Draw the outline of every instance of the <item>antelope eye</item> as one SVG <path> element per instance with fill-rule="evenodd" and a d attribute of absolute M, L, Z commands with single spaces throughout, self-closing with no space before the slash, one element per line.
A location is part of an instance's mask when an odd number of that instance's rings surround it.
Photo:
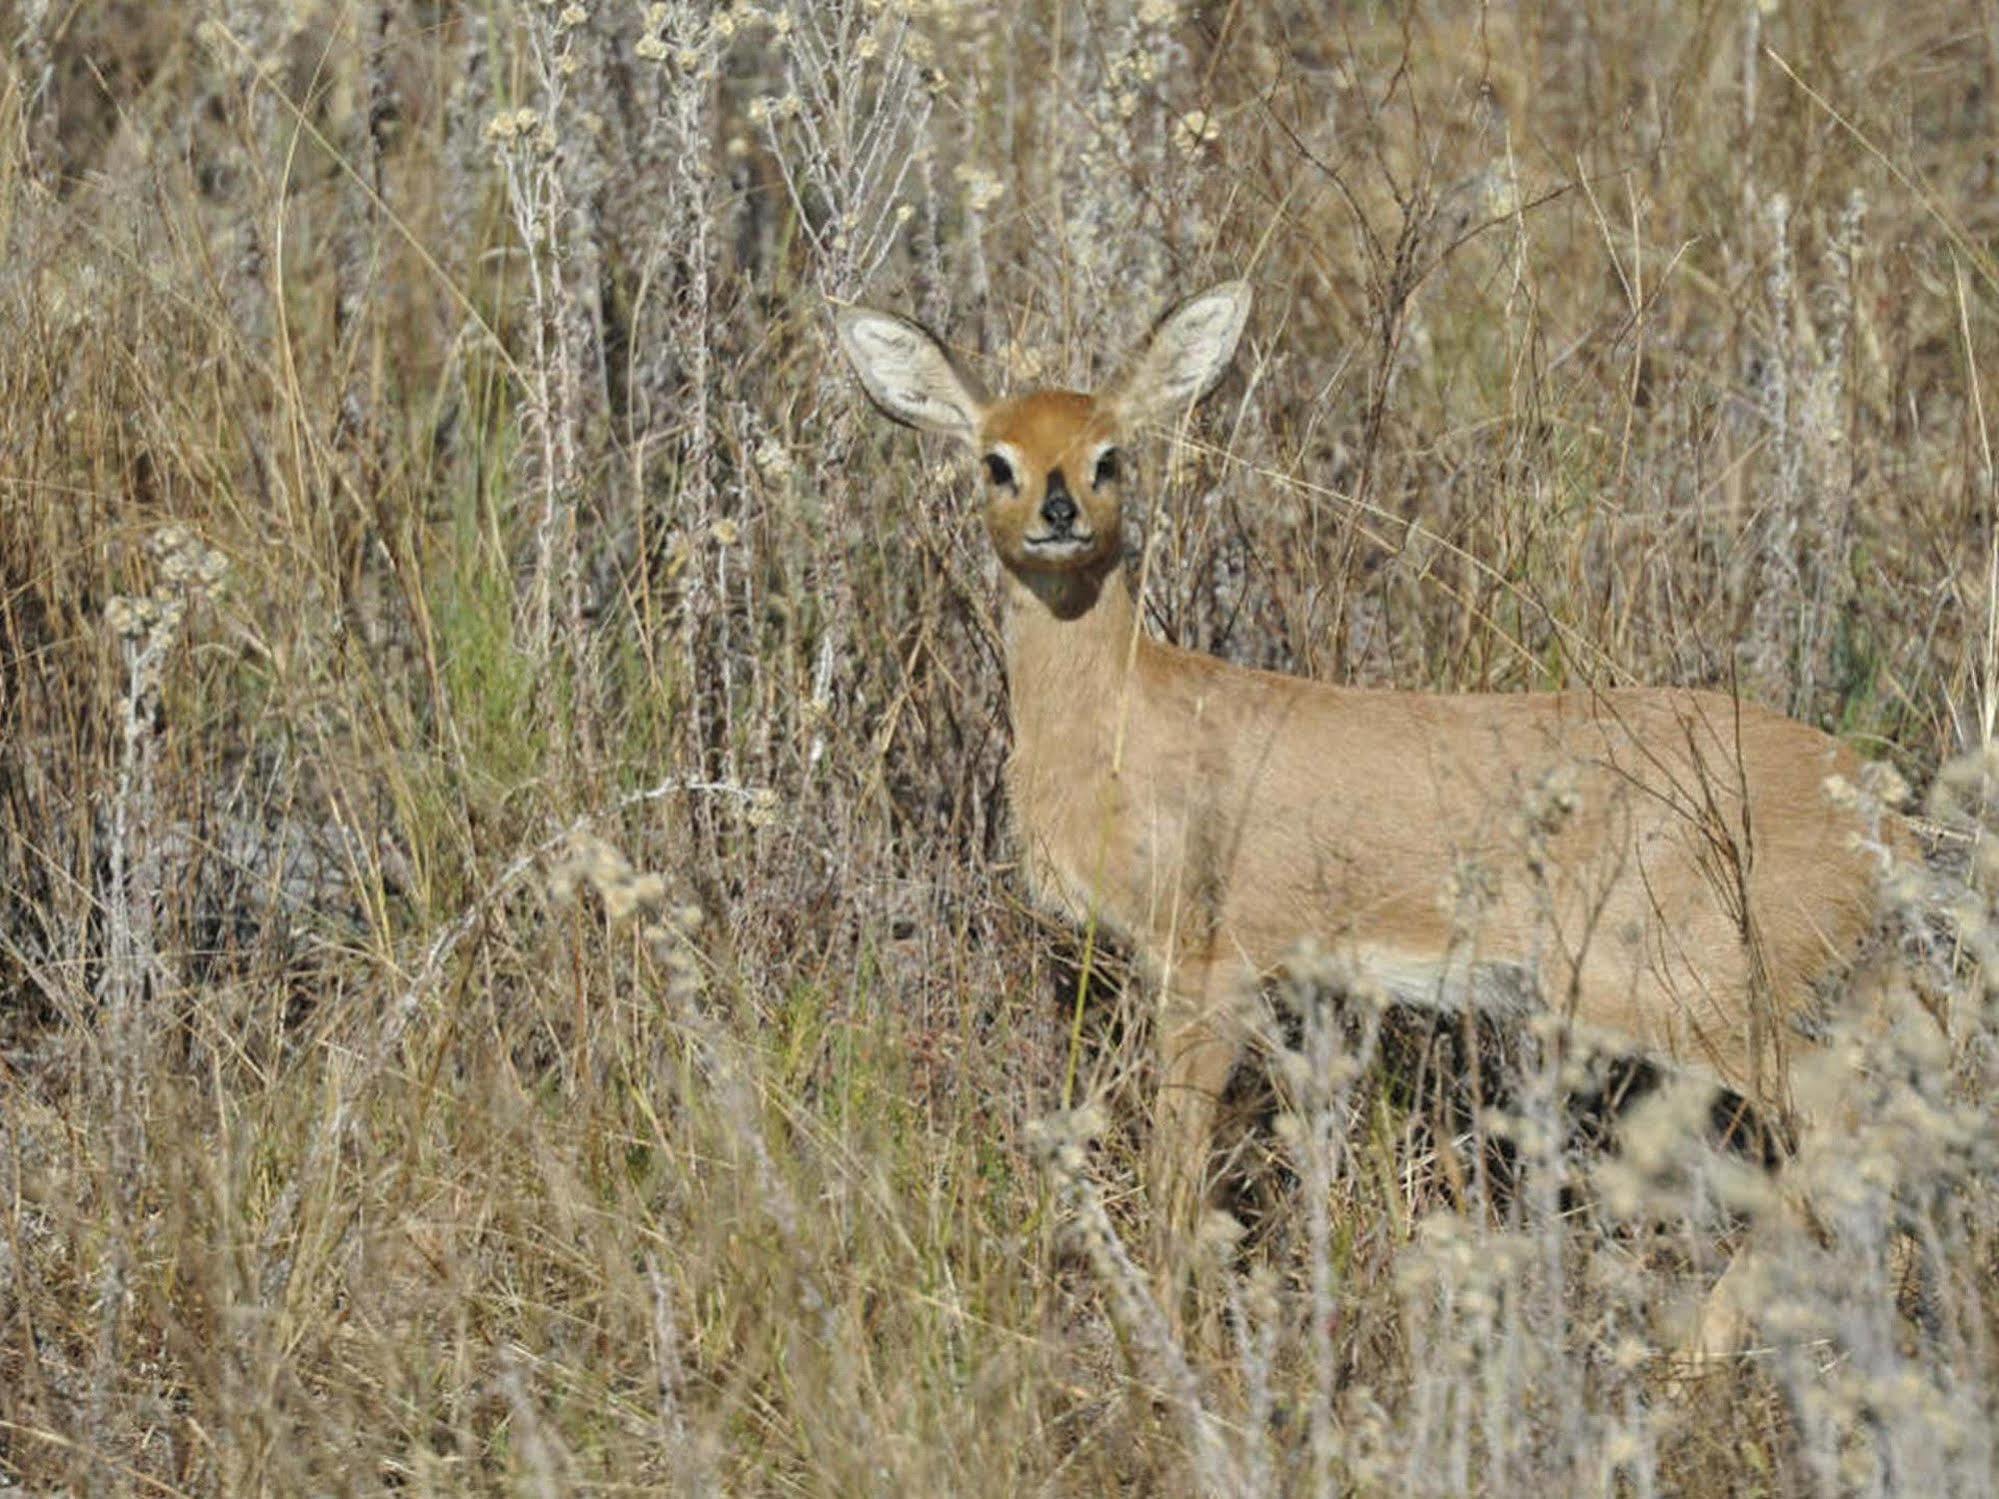
<path fill-rule="evenodd" d="M 1120 466 L 1120 455 L 1114 447 L 1103 452 L 1098 459 L 1095 468 L 1093 483 L 1095 487 L 1102 487 L 1116 482 L 1119 476 Z"/>
<path fill-rule="evenodd" d="M 992 483 L 999 486 L 1010 488 L 1017 487 L 1014 471 L 1006 458 L 996 452 L 986 455 L 984 462 L 987 473 Z"/>

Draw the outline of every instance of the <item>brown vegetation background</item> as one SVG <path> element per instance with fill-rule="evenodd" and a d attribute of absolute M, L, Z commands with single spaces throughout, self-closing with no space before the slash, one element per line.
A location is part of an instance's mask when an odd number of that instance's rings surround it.
<path fill-rule="evenodd" d="M 1973 4 L 1326 5 L 802 0 L 794 5 L 5 0 L 0 71 L 0 1479 L 32 1492 L 1555 1493 L 1990 1493 L 1995 1215 L 1981 813 L 1999 686 L 1999 562 L 1985 390 L 1995 348 L 1999 21 Z M 1150 1022 L 1117 961 L 1025 909 L 999 790 L 1008 737 L 992 578 L 967 465 L 868 413 L 833 352 L 827 298 L 858 298 L 923 317 L 992 380 L 1088 383 L 1178 295 L 1244 274 L 1259 298 L 1237 369 L 1192 425 L 1135 455 L 1152 625 L 1183 644 L 1335 681 L 1457 691 L 1649 682 L 1723 686 L 1831 729 L 1926 788 L 1970 870 L 1896 886 L 1935 1021 L 1834 1046 L 1869 1105 L 1834 1157 L 1800 1162 L 1819 1214 L 1765 1294 L 1781 1345 L 1694 1377 L 1664 1353 L 1765 1189 L 1728 1161 L 1696 1173 L 1691 1129 L 1630 1148 L 1600 1194 L 1555 1087 L 1466 1120 L 1429 1042 L 1286 1093 L 1243 1143 L 1247 1236 L 1215 1270 L 1206 1335 L 1167 1341 L 1125 1302 L 1118 1241 L 1144 1242 L 1133 1168 Z M 1086 1147 L 1071 1118 L 1030 1153 L 1029 1124 L 1090 1099 L 1109 1125 Z M 1494 1133 L 1530 1165 L 1519 1188 L 1488 1179 Z M 1303 1001 L 1302 1055 L 1337 1038 Z"/>

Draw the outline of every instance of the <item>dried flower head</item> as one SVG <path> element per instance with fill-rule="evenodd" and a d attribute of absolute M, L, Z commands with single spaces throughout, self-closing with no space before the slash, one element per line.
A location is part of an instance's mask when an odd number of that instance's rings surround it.
<path fill-rule="evenodd" d="M 498 149 L 504 150 L 515 146 L 541 144 L 547 136 L 542 116 L 533 108 L 524 107 L 501 112 L 490 119 L 485 129 L 486 139 Z"/>
<path fill-rule="evenodd" d="M 595 834 L 579 833 L 571 842 L 565 857 L 550 874 L 549 890 L 558 901 L 572 900 L 578 888 L 585 886 L 595 890 L 612 920 L 624 920 L 636 914 L 658 912 L 664 905 L 667 892 L 664 877 L 654 873 L 637 871 L 623 853 L 609 841 Z"/>
<path fill-rule="evenodd" d="M 781 441 L 774 437 L 766 437 L 754 450 L 753 461 L 758 471 L 767 478 L 775 480 L 786 477 L 793 471 L 789 451 Z"/>
<path fill-rule="evenodd" d="M 159 565 L 163 582 L 172 588 L 206 598 L 215 592 L 228 569 L 227 559 L 219 552 L 206 546 L 186 525 L 176 522 L 163 527 L 148 539 L 147 548 Z"/>
<path fill-rule="evenodd" d="M 1005 194 L 1005 184 L 997 174 L 986 168 L 965 162 L 955 169 L 954 176 L 963 189 L 967 211 L 976 214 L 984 214 Z"/>
<path fill-rule="evenodd" d="M 1183 155 L 1193 157 L 1220 138 L 1220 124 L 1210 112 L 1196 109 L 1182 114 L 1174 126 L 1174 145 Z"/>
<path fill-rule="evenodd" d="M 156 607 L 152 598 L 115 595 L 105 605 L 105 620 L 114 633 L 123 639 L 136 640 L 150 633 L 157 617 Z"/>

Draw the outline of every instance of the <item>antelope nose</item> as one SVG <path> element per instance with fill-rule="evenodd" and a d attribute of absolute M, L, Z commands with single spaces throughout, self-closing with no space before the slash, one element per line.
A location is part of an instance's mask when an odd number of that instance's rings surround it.
<path fill-rule="evenodd" d="M 1078 513 L 1077 506 L 1058 477 L 1051 478 L 1048 492 L 1040 509 L 1041 518 L 1057 534 L 1067 533 L 1071 528 Z"/>

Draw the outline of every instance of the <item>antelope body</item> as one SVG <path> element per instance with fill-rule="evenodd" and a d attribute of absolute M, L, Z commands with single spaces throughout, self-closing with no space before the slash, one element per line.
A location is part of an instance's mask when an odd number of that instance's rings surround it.
<path fill-rule="evenodd" d="M 1119 440 L 1142 420 L 1183 409 L 1213 386 L 1231 358 L 1249 306 L 1246 286 L 1231 282 L 1184 302 L 1161 322 L 1109 388 L 1095 396 L 1051 389 L 993 401 L 928 332 L 894 315 L 850 307 L 837 317 L 842 345 L 873 400 L 892 418 L 969 444 L 986 466 L 988 531 L 1004 565 L 1006 651 L 1014 735 L 1009 791 L 1032 889 L 1041 901 L 1128 938 L 1163 996 L 1153 1174 L 1165 1221 L 1184 1229 L 1198 1203 L 1215 1101 L 1243 1047 L 1240 999 L 1307 940 L 1342 955 L 1399 1001 L 1516 1015 L 1554 1008 L 1612 1046 L 1704 1073 L 1763 1107 L 1783 1108 L 1786 1053 L 1802 1043 L 1817 990 L 1848 966 L 1876 914 L 1875 864 L 1860 847 L 1861 819 L 1826 795 L 1827 777 L 1857 773 L 1858 757 L 1824 733 L 1722 694 L 1683 690 L 1444 695 L 1353 689 L 1233 666 L 1147 637 L 1121 562 Z"/>

